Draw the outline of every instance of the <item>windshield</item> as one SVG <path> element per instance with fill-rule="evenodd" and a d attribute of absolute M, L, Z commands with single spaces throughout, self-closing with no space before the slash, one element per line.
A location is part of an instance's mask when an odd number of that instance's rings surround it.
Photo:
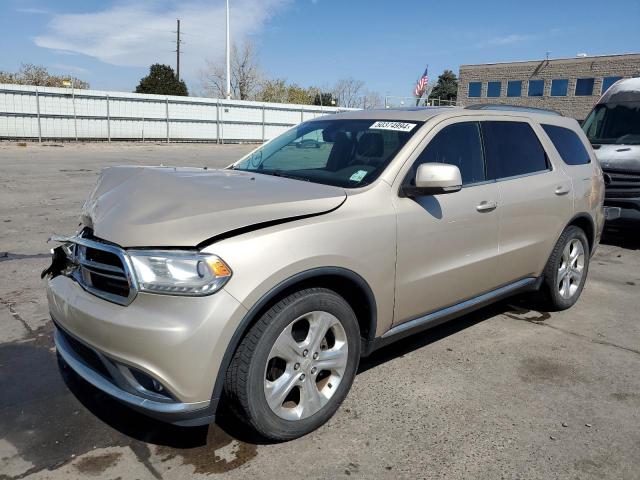
<path fill-rule="evenodd" d="M 617 144 L 640 145 L 640 102 L 626 102 L 628 103 L 606 104 L 600 104 L 595 107 L 585 121 L 583 125 L 583 129 L 592 144 Z"/>
<path fill-rule="evenodd" d="M 287 177 L 346 188 L 355 188 L 369 184 L 376 179 L 419 127 L 422 122 L 405 122 L 372 120 L 345 120 L 320 120 L 303 123 L 283 134 L 255 151 L 234 165 L 234 169 Z"/>

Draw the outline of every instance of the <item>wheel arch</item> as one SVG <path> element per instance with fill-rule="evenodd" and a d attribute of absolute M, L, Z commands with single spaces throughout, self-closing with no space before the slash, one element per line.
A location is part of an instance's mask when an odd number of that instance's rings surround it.
<path fill-rule="evenodd" d="M 596 230 L 595 223 L 591 215 L 585 212 L 582 212 L 575 215 L 569 222 L 566 226 L 576 226 L 584 231 L 586 236 L 589 243 L 589 253 L 592 254 L 596 239 Z"/>
<path fill-rule="evenodd" d="M 227 347 L 219 368 L 212 395 L 212 402 L 215 410 L 222 395 L 226 372 L 236 350 L 246 333 L 265 311 L 282 298 L 295 291 L 311 286 L 328 288 L 343 296 L 353 309 L 359 324 L 364 348 L 363 354 L 367 353 L 367 346 L 371 344 L 375 336 L 377 325 L 377 308 L 375 298 L 372 290 L 368 283 L 358 274 L 351 270 L 340 267 L 318 267 L 298 273 L 281 282 L 266 293 L 251 307 L 236 329 Z"/>

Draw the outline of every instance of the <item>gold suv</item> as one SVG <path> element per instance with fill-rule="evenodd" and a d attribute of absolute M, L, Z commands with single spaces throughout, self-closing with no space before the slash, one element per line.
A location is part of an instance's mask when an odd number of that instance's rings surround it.
<path fill-rule="evenodd" d="M 543 291 L 551 309 L 567 309 L 576 302 L 585 284 L 590 258 L 599 241 L 604 220 L 602 172 L 576 120 L 523 109 L 428 108 L 340 113 L 300 124 L 223 170 L 163 167 L 118 167 L 105 169 L 81 212 L 82 228 L 73 236 L 59 238 L 51 266 L 45 271 L 50 312 L 56 327 L 55 340 L 60 359 L 96 388 L 145 413 L 183 426 L 213 422 L 220 398 L 230 401 L 237 416 L 264 436 L 281 441 L 304 435 L 329 420 L 349 391 L 361 357 L 380 347 L 516 293 L 535 290 Z"/>

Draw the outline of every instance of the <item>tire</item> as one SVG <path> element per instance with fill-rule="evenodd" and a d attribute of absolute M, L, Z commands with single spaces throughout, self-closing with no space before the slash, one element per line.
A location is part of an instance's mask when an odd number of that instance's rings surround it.
<path fill-rule="evenodd" d="M 275 441 L 286 441 L 302 436 L 316 429 L 332 417 L 348 393 L 356 373 L 360 357 L 360 332 L 356 316 L 347 302 L 333 291 L 322 288 L 309 288 L 291 294 L 274 305 L 251 327 L 236 350 L 225 376 L 225 393 L 236 416 L 264 437 Z"/>
<path fill-rule="evenodd" d="M 588 273 L 590 254 L 588 240 L 583 230 L 575 226 L 569 226 L 563 231 L 544 269 L 543 292 L 549 311 L 559 311 L 568 309 L 576 303 L 583 289 Z M 566 268 L 567 262 L 570 268 Z"/>

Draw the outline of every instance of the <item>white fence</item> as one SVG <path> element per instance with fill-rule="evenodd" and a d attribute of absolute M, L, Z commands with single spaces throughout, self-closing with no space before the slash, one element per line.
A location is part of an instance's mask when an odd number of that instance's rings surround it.
<path fill-rule="evenodd" d="M 0 85 L 0 139 L 65 140 L 127 140 L 235 142 L 259 142 L 272 138 L 294 125 L 313 118 L 341 110 L 334 107 L 269 103 L 192 97 L 169 96 L 61 88 L 8 85 Z"/>

